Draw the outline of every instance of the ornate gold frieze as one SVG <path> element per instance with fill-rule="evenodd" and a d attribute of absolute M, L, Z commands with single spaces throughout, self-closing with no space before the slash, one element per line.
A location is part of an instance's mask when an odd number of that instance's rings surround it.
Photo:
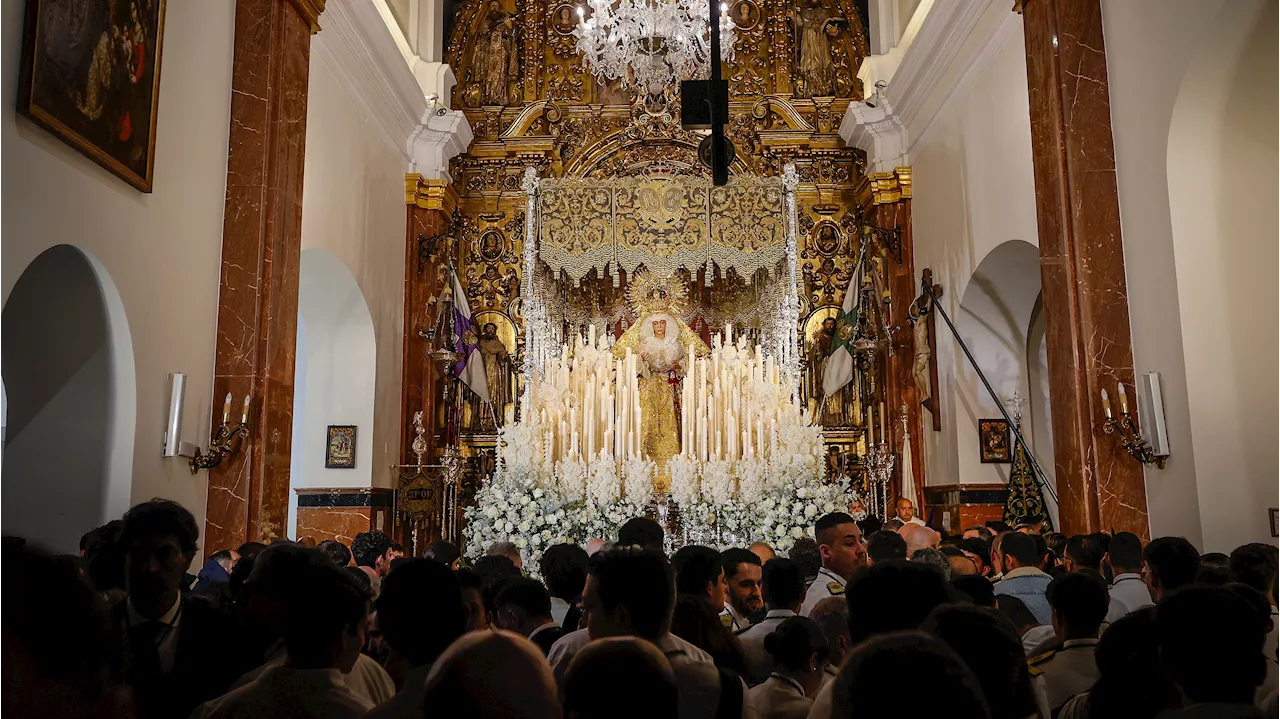
<path fill-rule="evenodd" d="M 907 166 L 900 166 L 889 172 L 873 173 L 869 176 L 871 181 L 873 200 L 874 204 L 891 204 L 903 199 L 911 199 L 911 168 Z"/>
<path fill-rule="evenodd" d="M 406 204 L 415 205 L 421 208 L 441 210 L 450 216 L 457 209 L 459 199 L 458 195 L 452 184 L 446 180 L 427 179 L 417 173 L 407 173 L 405 177 L 406 197 Z"/>

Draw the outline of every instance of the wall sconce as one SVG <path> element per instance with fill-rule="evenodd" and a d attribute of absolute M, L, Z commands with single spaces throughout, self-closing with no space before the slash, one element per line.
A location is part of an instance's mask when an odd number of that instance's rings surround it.
<path fill-rule="evenodd" d="M 232 394 L 228 393 L 225 399 L 222 423 L 214 437 L 207 452 L 202 453 L 198 447 L 194 447 L 192 454 L 182 456 L 189 456 L 189 466 L 192 474 L 197 474 L 200 469 L 210 469 L 219 465 L 225 456 L 233 454 L 248 434 L 247 420 L 250 402 L 250 395 L 244 398 L 241 421 L 238 425 L 230 426 L 229 419 L 232 401 Z"/>
<path fill-rule="evenodd" d="M 1123 383 L 1118 386 L 1118 397 L 1120 405 L 1120 414 L 1118 418 L 1113 416 L 1109 395 L 1105 389 L 1101 390 L 1101 396 L 1105 417 L 1103 428 L 1105 435 L 1117 434 L 1123 447 L 1134 459 L 1144 464 L 1153 464 L 1164 470 L 1168 453 L 1165 444 L 1158 449 L 1154 448 L 1142 437 L 1129 409 L 1128 398 Z M 1150 383 L 1149 390 L 1153 392 L 1151 401 L 1154 406 L 1160 406 L 1159 385 L 1158 373 L 1151 373 L 1144 378 Z M 1153 426 L 1162 427 L 1163 417 L 1150 417 Z"/>

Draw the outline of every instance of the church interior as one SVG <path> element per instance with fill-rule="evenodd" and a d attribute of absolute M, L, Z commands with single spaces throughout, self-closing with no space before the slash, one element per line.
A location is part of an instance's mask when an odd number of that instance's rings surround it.
<path fill-rule="evenodd" d="M 532 574 L 551 545 L 601 546 L 639 516 L 662 527 L 668 554 L 688 545 L 799 551 L 823 516 L 913 520 L 947 537 L 995 525 L 1048 535 L 1182 537 L 1202 555 L 1280 542 L 1277 451 L 1277 182 L 1277 2 L 1266 0 L 4 0 L 2 258 L 0 462 L 4 534 L 60 554 L 84 554 L 86 533 L 157 497 L 185 507 L 200 530 L 189 571 L 247 544 L 353 542 L 372 531 L 415 558 L 447 541 L 468 565 L 510 546 Z"/>

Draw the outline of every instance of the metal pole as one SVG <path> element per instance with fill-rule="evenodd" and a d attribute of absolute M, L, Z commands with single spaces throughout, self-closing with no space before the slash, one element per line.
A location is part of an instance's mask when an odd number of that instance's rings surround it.
<path fill-rule="evenodd" d="M 1023 446 L 1034 477 L 1042 489 L 1046 491 L 1057 505 L 1058 497 L 1053 489 L 1044 479 L 1043 472 L 1024 439 L 1019 426 L 1014 422 L 965 343 L 947 314 L 941 307 L 936 296 L 930 286 L 924 283 L 923 288 L 925 293 L 929 295 L 931 302 L 930 311 L 936 311 L 943 319 L 963 351 L 969 362 L 978 375 L 984 386 L 995 402 L 1002 416 L 1013 430 L 1017 442 Z"/>

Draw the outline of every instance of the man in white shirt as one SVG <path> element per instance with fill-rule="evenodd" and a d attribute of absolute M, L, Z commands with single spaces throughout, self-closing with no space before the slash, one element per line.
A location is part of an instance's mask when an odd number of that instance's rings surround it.
<path fill-rule="evenodd" d="M 860 529 L 852 517 L 840 511 L 820 517 L 815 524 L 815 534 L 823 564 L 817 577 L 809 586 L 799 612 L 800 616 L 806 616 L 821 600 L 831 596 L 843 596 L 848 580 L 858 568 L 866 565 L 866 549 Z"/>
<path fill-rule="evenodd" d="M 903 523 L 904 527 L 908 525 L 913 525 L 926 526 L 926 523 L 917 517 L 914 506 L 910 499 L 904 497 L 897 500 L 896 507 L 896 518 Z"/>
<path fill-rule="evenodd" d="M 1150 593 L 1140 573 L 1142 565 L 1142 541 L 1134 534 L 1127 532 L 1119 532 L 1111 540 L 1105 560 L 1112 569 L 1113 581 L 1109 593 L 1110 600 L 1106 621 L 1109 624 L 1138 609 L 1152 605 Z"/>
<path fill-rule="evenodd" d="M 678 719 L 709 719 L 716 716 L 721 696 L 721 676 L 710 655 L 699 648 L 671 634 L 669 628 L 675 597 L 675 583 L 670 564 L 658 551 L 625 547 L 611 550 L 599 556 L 591 568 L 583 595 L 583 609 L 587 619 L 587 630 L 568 634 L 553 646 L 549 655 L 558 685 L 563 689 L 564 673 L 576 652 L 592 639 L 615 636 L 636 636 L 649 641 L 660 649 L 669 662 L 674 673 L 679 696 Z M 745 683 L 739 681 L 743 707 L 742 716 L 749 717 Z"/>
<path fill-rule="evenodd" d="M 270 667 L 255 680 L 197 708 L 191 719 L 275 719 L 312 718 L 355 719 L 364 715 L 374 705 L 346 687 L 341 675 L 353 668 L 363 645 L 367 628 L 370 594 L 356 583 L 353 577 L 334 566 L 303 566 L 293 576 L 294 598 L 284 616 L 284 640 L 289 655 L 283 665 Z"/>
<path fill-rule="evenodd" d="M 1054 715 L 1075 695 L 1089 690 L 1100 676 L 1094 656 L 1098 633 L 1107 611 L 1108 597 L 1105 583 L 1101 576 L 1092 572 L 1074 572 L 1053 579 L 1046 591 L 1054 630 L 1061 643 L 1061 648 L 1028 659 L 1038 701 Z"/>
<path fill-rule="evenodd" d="M 795 563 L 788 559 L 776 558 L 765 565 L 763 572 L 764 597 L 768 612 L 763 620 L 738 634 L 746 660 L 749 684 L 756 685 L 768 679 L 774 665 L 773 659 L 764 648 L 764 639 L 778 627 L 785 619 L 795 616 L 804 599 L 806 588 L 801 571 Z"/>
<path fill-rule="evenodd" d="M 751 618 L 759 614 L 765 607 L 761 588 L 762 576 L 761 559 L 752 551 L 736 548 L 731 548 L 721 552 L 721 561 L 726 589 L 724 609 L 720 616 L 725 627 L 735 632 L 744 630 L 751 625 Z"/>

